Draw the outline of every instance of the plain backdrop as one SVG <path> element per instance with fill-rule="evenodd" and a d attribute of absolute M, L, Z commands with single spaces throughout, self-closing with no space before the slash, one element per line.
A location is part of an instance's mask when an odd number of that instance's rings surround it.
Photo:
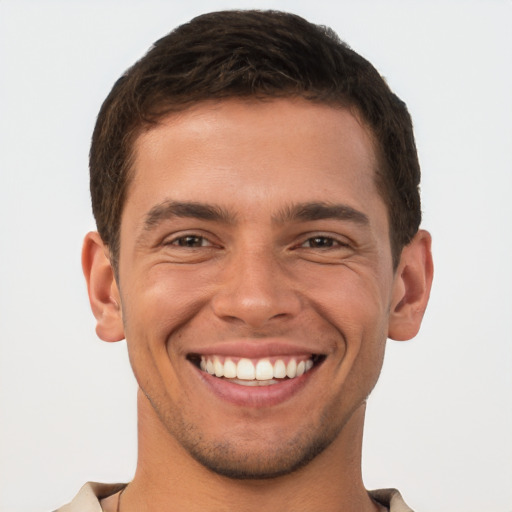
<path fill-rule="evenodd" d="M 420 336 L 407 343 L 390 342 L 381 379 L 369 402 L 363 459 L 364 480 L 367 488 L 398 486 L 414 510 L 434 512 L 508 512 L 512 511 L 512 4 L 508 1 L 274 1 L 44 1 L 0 0 L 0 512 L 50 511 L 70 500 L 85 481 L 128 481 L 136 464 L 135 386 L 123 342 L 107 345 L 96 338 L 80 266 L 81 240 L 86 231 L 94 228 L 89 201 L 87 158 L 91 131 L 101 103 L 119 75 L 158 38 L 201 12 L 226 8 L 274 8 L 293 11 L 313 21 L 333 27 L 353 48 L 374 63 L 398 95 L 406 101 L 413 116 L 423 174 L 424 227 L 433 233 L 436 271 L 431 301 Z"/>

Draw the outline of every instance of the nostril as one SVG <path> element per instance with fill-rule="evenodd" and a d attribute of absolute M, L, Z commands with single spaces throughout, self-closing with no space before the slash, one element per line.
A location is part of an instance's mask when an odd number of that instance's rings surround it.
<path fill-rule="evenodd" d="M 230 323 L 240 322 L 255 329 L 263 328 L 270 321 L 282 320 L 297 315 L 301 310 L 302 302 L 291 284 L 275 270 L 273 261 L 267 261 L 270 256 L 246 252 L 230 270 L 230 276 L 211 298 L 211 306 L 216 316 Z"/>

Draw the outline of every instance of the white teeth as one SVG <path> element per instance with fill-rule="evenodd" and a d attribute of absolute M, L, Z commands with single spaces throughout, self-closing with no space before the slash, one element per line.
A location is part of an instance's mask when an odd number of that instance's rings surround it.
<path fill-rule="evenodd" d="M 214 368 L 216 377 L 222 377 L 224 374 L 224 366 L 216 356 L 214 359 Z"/>
<path fill-rule="evenodd" d="M 277 360 L 275 364 L 274 363 L 273 377 L 276 378 L 282 378 L 286 377 L 286 365 L 285 365 L 283 360 Z"/>
<path fill-rule="evenodd" d="M 273 378 L 274 374 L 274 370 L 272 365 L 268 359 L 264 359 L 257 362 L 256 368 L 256 380 L 269 380 Z"/>
<path fill-rule="evenodd" d="M 255 368 L 251 360 L 243 358 L 238 361 L 237 367 L 237 378 L 243 380 L 255 380 Z"/>
<path fill-rule="evenodd" d="M 237 374 L 237 365 L 229 358 L 225 360 L 224 367 L 224 377 L 229 378 L 236 378 Z"/>
<path fill-rule="evenodd" d="M 287 377 L 291 379 L 301 376 L 312 368 L 314 364 L 312 359 L 302 359 L 297 362 L 297 358 L 291 357 L 286 365 L 283 359 L 276 359 L 273 364 L 268 358 L 258 360 L 255 365 L 252 360 L 245 358 L 239 359 L 237 363 L 230 358 L 225 358 L 222 363 L 222 357 L 216 356 L 201 356 L 199 364 L 201 370 L 220 378 L 222 377 L 230 379 L 239 384 L 250 385 L 261 385 L 274 384 L 280 382 L 274 379 L 283 379 Z"/>
<path fill-rule="evenodd" d="M 297 364 L 295 359 L 291 359 L 288 364 L 286 370 L 286 374 L 289 378 L 293 378 L 297 376 L 296 375 Z"/>

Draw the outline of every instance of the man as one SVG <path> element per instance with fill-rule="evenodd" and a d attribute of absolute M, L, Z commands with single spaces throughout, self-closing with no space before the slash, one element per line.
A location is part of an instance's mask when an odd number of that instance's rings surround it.
<path fill-rule="evenodd" d="M 202 15 L 164 37 L 116 83 L 100 112 L 93 137 L 90 159 L 92 203 L 98 231 L 85 236 L 83 266 L 99 337 L 108 342 L 126 338 L 131 363 L 138 383 L 139 457 L 135 476 L 128 485 L 87 484 L 63 511 L 309 511 L 409 511 L 397 490 L 365 491 L 361 475 L 361 446 L 366 400 L 380 373 L 386 338 L 406 340 L 417 334 L 428 299 L 432 278 L 430 235 L 419 228 L 421 216 L 418 188 L 420 175 L 411 122 L 406 108 L 368 62 L 344 45 L 331 31 L 287 13 L 244 11 Z"/>

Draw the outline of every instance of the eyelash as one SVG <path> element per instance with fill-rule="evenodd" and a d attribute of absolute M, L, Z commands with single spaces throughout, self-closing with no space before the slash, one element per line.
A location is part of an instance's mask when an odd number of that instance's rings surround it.
<path fill-rule="evenodd" d="M 310 245 L 305 248 L 311 249 L 332 250 L 349 247 L 349 244 L 341 241 L 331 236 L 323 235 L 317 235 L 315 236 L 309 237 L 303 242 L 298 247 L 304 247 L 306 243 L 312 244 L 310 242 L 314 240 L 317 241 L 321 240 L 325 243 L 326 242 L 330 245 L 324 246 L 314 247 Z"/>
<path fill-rule="evenodd" d="M 205 237 L 201 235 L 191 233 L 189 234 L 184 234 L 174 238 L 168 241 L 164 242 L 164 246 L 165 245 L 195 249 L 196 248 L 209 247 L 214 245 Z M 198 246 L 194 245 L 187 245 L 186 242 L 187 240 L 196 241 L 200 241 L 201 245 Z M 180 243 L 184 241 L 186 243 Z M 206 242 L 206 244 L 203 243 Z"/>
<path fill-rule="evenodd" d="M 351 245 L 334 237 L 325 235 L 315 235 L 308 238 L 292 248 L 304 248 L 309 249 L 332 250 L 347 248 Z M 165 245 L 184 248 L 195 249 L 215 246 L 206 236 L 191 233 L 178 236 L 164 242 Z M 193 243 L 198 241 L 201 245 L 193 245 Z M 320 245 L 315 247 L 314 243 L 320 243 Z M 187 245 L 187 240 L 192 244 L 192 245 Z"/>

